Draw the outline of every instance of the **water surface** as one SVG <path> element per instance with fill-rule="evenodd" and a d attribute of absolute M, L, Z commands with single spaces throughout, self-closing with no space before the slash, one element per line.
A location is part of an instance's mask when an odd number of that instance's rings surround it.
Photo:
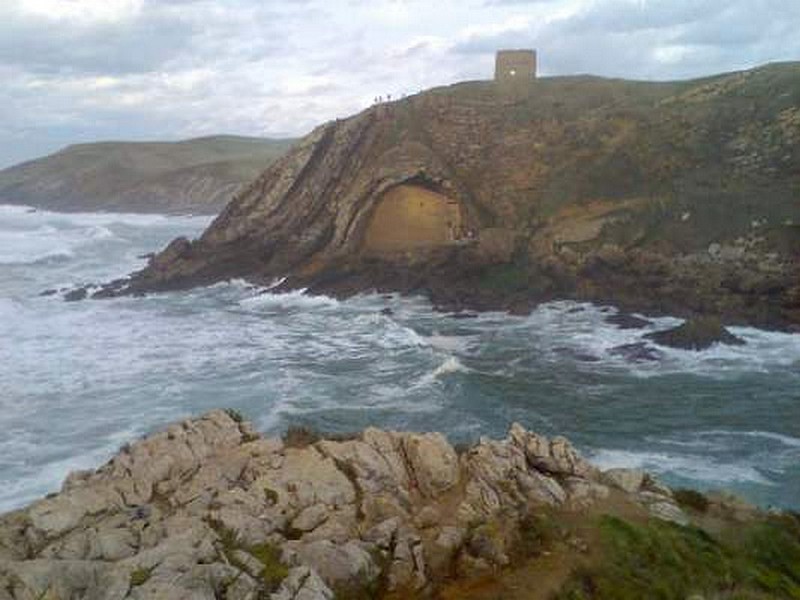
<path fill-rule="evenodd" d="M 658 473 L 669 483 L 702 488 L 730 488 L 761 504 L 800 508 L 800 336 L 737 327 L 732 330 L 748 342 L 744 347 L 716 347 L 702 353 L 667 349 L 657 363 L 633 364 L 608 352 L 617 345 L 639 341 L 646 332 L 680 323 L 667 317 L 640 331 L 622 330 L 603 321 L 615 309 L 561 301 L 543 306 L 526 318 L 490 312 L 468 320 L 435 313 L 424 299 L 372 295 L 343 302 L 300 294 L 274 295 L 238 281 L 186 292 L 68 304 L 56 296 L 38 296 L 43 289 L 114 279 L 144 264 L 143 254 L 154 251 L 177 235 L 197 235 L 209 218 L 98 214 L 61 214 L 0 205 L 0 510 L 11 509 L 57 488 L 69 470 L 98 466 L 124 443 L 177 419 L 218 407 L 236 407 L 265 432 L 277 433 L 290 424 L 306 424 L 333 431 L 352 431 L 371 425 L 399 429 L 444 431 L 455 441 L 470 441 L 481 435 L 503 436 L 513 420 L 545 434 L 564 434 L 602 466 L 639 466 Z"/>

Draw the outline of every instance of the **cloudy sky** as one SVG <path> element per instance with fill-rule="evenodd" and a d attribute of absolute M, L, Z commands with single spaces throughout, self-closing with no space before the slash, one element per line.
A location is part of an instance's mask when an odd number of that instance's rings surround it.
<path fill-rule="evenodd" d="M 543 75 L 586 73 L 646 79 L 673 79 L 746 68 L 771 61 L 800 59 L 800 0 L 0 0 L 0 167 L 54 151 L 69 143 L 106 139 L 175 139 L 221 132 L 279 137 L 301 135 L 318 123 L 363 109 L 378 95 L 400 95 L 459 80 L 491 77 L 494 50 L 501 47 L 538 47 Z"/>

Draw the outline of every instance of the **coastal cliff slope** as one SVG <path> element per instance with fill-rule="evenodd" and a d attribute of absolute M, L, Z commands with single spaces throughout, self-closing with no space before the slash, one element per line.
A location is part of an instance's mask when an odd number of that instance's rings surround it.
<path fill-rule="evenodd" d="M 546 78 L 533 81 L 524 93 L 506 94 L 491 82 L 471 82 L 435 89 L 395 102 L 374 106 L 355 116 L 320 126 L 238 194 L 197 241 L 176 240 L 122 287 L 106 288 L 100 295 L 186 288 L 238 276 L 264 283 L 288 276 L 283 286 L 342 296 L 371 289 L 426 293 L 440 306 L 524 310 L 542 300 L 565 297 L 615 303 L 625 308 L 681 315 L 713 314 L 732 322 L 793 329 L 800 323 L 800 63 L 786 63 L 686 82 L 637 82 L 586 76 Z"/>
<path fill-rule="evenodd" d="M 800 598 L 800 520 L 792 513 L 765 513 L 733 497 L 672 490 L 642 471 L 619 469 L 602 472 L 588 462 L 563 438 L 545 438 L 514 424 L 504 440 L 485 439 L 457 450 L 439 433 L 401 433 L 370 428 L 358 434 L 326 439 L 304 429 L 291 430 L 281 439 L 262 437 L 234 411 L 215 411 L 171 426 L 123 448 L 99 469 L 69 474 L 61 491 L 0 518 L 0 600 L 85 598 L 96 599 L 359 600 L 433 598 L 468 600 L 503 598 L 508 600 L 724 597 L 759 598 Z"/>
<path fill-rule="evenodd" d="M 61 211 L 98 211 L 216 214 L 237 190 L 254 178 L 290 147 L 292 141 L 232 136 L 213 136 L 174 142 L 101 142 L 70 146 L 54 154 L 5 169 L 0 172 L 0 203 L 21 204 Z"/>

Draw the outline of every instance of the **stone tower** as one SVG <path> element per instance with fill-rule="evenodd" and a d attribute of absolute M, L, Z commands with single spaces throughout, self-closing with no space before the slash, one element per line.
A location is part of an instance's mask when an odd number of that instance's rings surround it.
<path fill-rule="evenodd" d="M 536 78 L 537 60 L 536 50 L 501 50 L 496 53 L 495 81 L 501 91 L 516 93 L 527 91 L 531 82 Z"/>

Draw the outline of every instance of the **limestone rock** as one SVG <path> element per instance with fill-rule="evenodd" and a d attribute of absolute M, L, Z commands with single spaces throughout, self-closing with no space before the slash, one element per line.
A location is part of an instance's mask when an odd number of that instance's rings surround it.
<path fill-rule="evenodd" d="M 292 522 L 292 527 L 300 531 L 305 532 L 312 531 L 328 519 L 330 509 L 323 504 L 315 504 L 304 509 Z"/>
<path fill-rule="evenodd" d="M 425 496 L 435 498 L 458 483 L 459 475 L 459 469 L 458 458 L 455 451 L 441 433 L 429 433 L 427 434 L 408 434 L 403 441 L 403 445 L 410 469 L 421 493 Z"/>
<path fill-rule="evenodd" d="M 682 525 L 688 525 L 689 519 L 685 513 L 677 506 L 673 503 L 669 502 L 656 502 L 647 506 L 649 513 L 653 516 L 662 520 L 673 522 Z"/>
<path fill-rule="evenodd" d="M 603 473 L 603 478 L 611 485 L 629 493 L 637 493 L 641 488 L 645 481 L 645 472 L 638 469 L 633 469 L 617 468 L 608 470 Z"/>
<path fill-rule="evenodd" d="M 270 600 L 333 600 L 334 594 L 330 589 L 314 570 L 302 565 L 291 570 L 278 591 L 270 596 Z"/>
<path fill-rule="evenodd" d="M 392 591 L 425 594 L 455 571 L 472 574 L 508 565 L 521 523 L 532 511 L 562 507 L 576 511 L 609 497 L 611 484 L 637 510 L 645 509 L 658 518 L 684 523 L 687 517 L 675 506 L 668 488 L 640 471 L 614 470 L 602 476 L 563 438 L 548 439 L 514 424 L 505 440 L 484 439 L 459 456 L 442 435 L 393 432 L 369 429 L 352 440 L 320 440 L 302 448 L 256 437 L 250 425 L 224 411 L 214 411 L 197 419 L 180 422 L 127 446 L 99 470 L 70 474 L 60 493 L 0 518 L 0 600 L 32 600 L 48 593 L 60 598 L 137 599 L 229 598 L 233 600 L 333 600 L 333 590 L 369 586 L 380 578 Z M 721 510 L 735 510 L 731 502 L 714 504 Z"/>
<path fill-rule="evenodd" d="M 518 423 L 513 423 L 509 435 L 514 444 L 524 450 L 526 458 L 532 466 L 543 471 L 559 475 L 574 475 L 582 477 L 593 476 L 597 471 L 584 460 L 566 438 L 557 437 L 550 440 L 543 436 L 527 431 Z"/>
<path fill-rule="evenodd" d="M 357 583 L 363 581 L 372 581 L 379 573 L 369 553 L 356 542 L 349 542 L 345 544 L 336 544 L 328 540 L 322 540 L 299 546 L 296 552 L 302 561 L 314 569 L 328 585 L 332 585 L 344 583 Z"/>

